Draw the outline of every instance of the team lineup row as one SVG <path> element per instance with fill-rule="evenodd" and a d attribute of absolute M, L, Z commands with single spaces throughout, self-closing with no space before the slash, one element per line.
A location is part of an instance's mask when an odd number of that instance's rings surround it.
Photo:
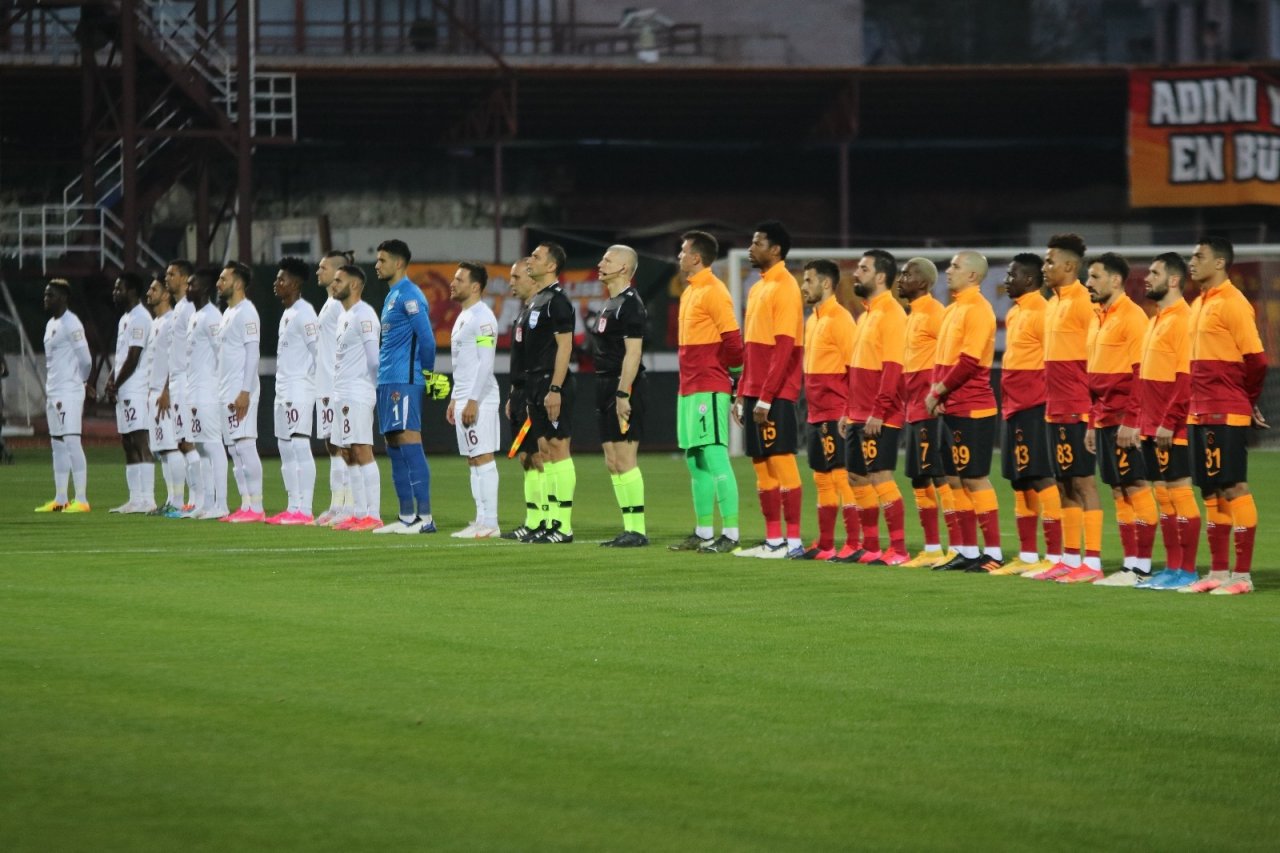
<path fill-rule="evenodd" d="M 683 234 L 678 265 L 688 285 L 680 297 L 678 435 L 691 475 L 696 527 L 675 549 L 1023 575 L 1048 581 L 1248 593 L 1256 510 L 1247 485 L 1246 428 L 1267 426 L 1256 406 L 1267 367 L 1250 304 L 1229 279 L 1233 248 L 1222 238 L 1205 237 L 1188 262 L 1172 252 L 1152 260 L 1146 283 L 1152 318 L 1124 293 L 1129 264 L 1113 252 L 1089 259 L 1078 235 L 1055 235 L 1043 256 L 1017 255 L 1004 280 L 1014 306 L 1007 315 L 999 407 L 990 382 L 997 322 L 979 286 L 988 271 L 985 257 L 959 251 L 945 273 L 952 300 L 945 307 L 931 295 L 938 273 L 931 261 L 870 249 L 856 266 L 854 289 L 864 308 L 857 320 L 834 298 L 841 270 L 828 259 L 806 263 L 799 283 L 785 268 L 791 237 L 780 222 L 757 225 L 748 255 L 762 278 L 749 290 L 741 329 L 727 287 L 710 271 L 719 247 L 704 231 Z M 250 271 L 239 263 L 200 272 L 177 260 L 145 290 L 138 276 L 121 275 L 114 294 L 122 309 L 114 373 L 107 383 L 125 448 L 131 499 L 120 511 L 403 533 L 431 532 L 430 471 L 421 447 L 421 399 L 450 397 L 447 415 L 469 464 L 477 517 L 457 537 L 497 537 L 499 394 L 493 368 L 498 322 L 481 298 L 488 278 L 484 266 L 462 263 L 449 290 L 462 309 L 452 332 L 453 382 L 434 372 L 435 348 L 425 298 L 406 275 L 410 249 L 394 239 L 379 246 L 375 272 L 391 286 L 379 318 L 362 298 L 365 274 L 340 252 L 322 258 L 315 277 L 329 296 L 318 315 L 300 295 L 310 269 L 295 258 L 282 260 L 274 289 L 282 304 L 274 411 L 289 507 L 268 520 L 261 504 L 262 467 L 256 451 L 258 316 L 246 295 Z M 523 470 L 527 517 L 504 537 L 547 544 L 572 542 L 574 374 L 570 367 L 575 309 L 557 282 L 566 259 L 562 247 L 546 242 L 511 268 L 511 288 L 524 305 L 512 331 L 510 417 Z M 647 315 L 631 283 L 638 256 L 627 246 L 612 246 L 597 266 L 610 297 L 593 330 L 601 439 L 625 528 L 608 546 L 646 546 L 643 478 L 636 463 L 647 394 L 641 355 Z M 57 495 L 40 510 L 83 511 L 83 457 L 78 434 L 89 361 L 82 330 L 66 305 L 67 287 L 57 280 L 46 287 L 49 414 Z M 729 420 L 744 426 L 766 528 L 766 541 L 748 549 L 739 544 L 737 487 L 728 459 Z M 1014 489 L 1020 553 L 1007 563 L 1001 550 L 997 498 L 988 476 L 999 421 L 1003 420 L 1003 471 Z M 819 532 L 810 548 L 801 544 L 797 404 L 803 388 L 808 410 L 808 456 L 818 497 Z M 1111 487 L 1125 553 L 1123 570 L 1104 578 L 1100 556 L 1102 519 L 1094 471 Z M 375 407 L 390 459 L 400 517 L 383 525 L 372 442 Z M 310 448 L 311 420 L 330 450 L 331 507 L 314 521 L 310 516 L 316 471 Z M 893 478 L 901 443 L 924 538 L 920 554 L 907 554 L 902 496 Z M 1201 524 L 1192 479 L 1206 506 L 1212 571 L 1201 580 L 1195 559 Z M 162 459 L 169 500 L 155 509 L 151 452 Z M 229 514 L 225 496 L 229 454 L 243 506 Z M 1165 570 L 1151 572 L 1157 525 L 1163 534 Z M 837 517 L 843 516 L 846 542 L 835 549 Z M 1190 306 L 1182 294 L 1194 281 L 1201 293 Z M 210 302 L 215 287 L 227 306 L 222 315 Z M 944 553 L 938 523 L 939 507 L 949 536 Z M 881 548 L 879 515 L 884 514 L 889 544 Z M 76 481 L 77 500 L 66 499 L 68 474 Z"/>

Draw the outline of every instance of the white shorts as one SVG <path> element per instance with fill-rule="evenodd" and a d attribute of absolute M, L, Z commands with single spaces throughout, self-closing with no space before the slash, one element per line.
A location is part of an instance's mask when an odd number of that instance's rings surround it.
<path fill-rule="evenodd" d="M 335 412 L 333 406 L 334 399 L 331 395 L 325 398 L 317 397 L 315 404 L 315 434 L 318 439 L 331 440 L 335 418 Z M 324 398 L 329 401 L 327 405 L 323 402 Z"/>
<path fill-rule="evenodd" d="M 191 442 L 190 428 L 191 408 L 184 400 L 174 398 L 171 393 L 170 399 L 171 407 L 171 416 L 169 420 L 175 437 L 178 442 Z"/>
<path fill-rule="evenodd" d="M 459 454 L 469 458 L 497 452 L 500 446 L 500 428 L 499 407 L 497 403 L 479 403 L 476 422 L 469 427 L 463 427 L 461 413 L 466 401 L 460 401 L 462 406 L 455 405 L 455 429 Z"/>
<path fill-rule="evenodd" d="M 331 398 L 335 414 L 334 426 L 330 440 L 334 445 L 346 448 L 355 445 L 373 445 L 373 429 L 375 404 L 371 402 L 365 403 L 349 403 L 340 399 Z"/>
<path fill-rule="evenodd" d="M 188 422 L 189 440 L 194 443 L 208 443 L 221 444 L 223 419 L 220 407 L 210 399 L 193 403 L 186 409 L 190 414 Z"/>
<path fill-rule="evenodd" d="M 164 417 L 159 417 L 159 410 L 157 405 L 161 392 L 152 390 L 149 395 L 148 405 L 149 417 L 149 442 L 150 450 L 154 453 L 176 450 L 178 441 L 175 425 L 175 416 L 173 406 L 166 412 Z"/>
<path fill-rule="evenodd" d="M 46 412 L 50 437 L 59 437 L 67 435 L 80 435 L 82 431 L 82 421 L 84 406 L 84 391 L 81 387 L 76 393 L 56 394 L 48 398 Z"/>
<path fill-rule="evenodd" d="M 237 417 L 234 412 L 232 401 L 224 402 L 220 407 L 222 417 L 223 443 L 228 446 L 241 439 L 256 439 L 259 401 L 259 395 L 255 393 L 250 396 L 248 408 L 243 418 Z"/>
<path fill-rule="evenodd" d="M 277 395 L 274 407 L 274 433 L 277 438 L 288 439 L 295 435 L 310 437 L 312 430 L 312 422 L 314 407 L 310 398 L 298 400 L 286 400 Z"/>
<path fill-rule="evenodd" d="M 116 408 L 116 417 L 117 429 L 120 434 L 124 435 L 140 431 L 149 431 L 151 420 L 149 410 L 149 402 L 146 396 L 146 392 L 130 394 L 127 399 L 122 397 L 117 399 Z"/>

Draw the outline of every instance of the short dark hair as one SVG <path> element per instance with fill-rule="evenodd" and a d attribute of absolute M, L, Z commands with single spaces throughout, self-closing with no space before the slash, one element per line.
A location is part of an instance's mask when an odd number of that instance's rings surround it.
<path fill-rule="evenodd" d="M 1114 252 L 1106 252 L 1088 259 L 1087 265 L 1100 264 L 1109 273 L 1120 276 L 1124 280 L 1128 278 L 1130 266 L 1124 257 Z"/>
<path fill-rule="evenodd" d="M 541 247 L 545 247 L 548 253 L 555 263 L 555 269 L 557 276 L 563 271 L 567 262 L 567 255 L 565 250 L 560 244 L 553 242 L 545 241 L 538 244 Z"/>
<path fill-rule="evenodd" d="M 235 275 L 240 278 L 246 291 L 249 289 L 252 279 L 252 270 L 248 265 L 238 261 L 228 261 L 223 268 L 232 270 Z"/>
<path fill-rule="evenodd" d="M 1180 276 L 1180 283 L 1185 284 L 1188 276 L 1188 270 L 1186 262 L 1177 252 L 1166 252 L 1157 256 L 1152 260 L 1152 264 L 1159 262 L 1163 263 L 1167 274 Z"/>
<path fill-rule="evenodd" d="M 1044 282 L 1043 271 L 1043 259 L 1038 255 L 1029 252 L 1017 253 L 1012 259 L 1012 262 L 1031 271 L 1037 283 L 1042 287 Z"/>
<path fill-rule="evenodd" d="M 1216 257 L 1224 259 L 1225 265 L 1229 270 L 1234 260 L 1234 250 L 1232 242 L 1224 237 L 1217 235 L 1204 235 L 1197 240 L 1197 245 L 1205 245 L 1209 247 Z"/>
<path fill-rule="evenodd" d="M 386 253 L 399 258 L 406 264 L 410 262 L 412 257 L 410 249 L 404 241 L 397 239 L 389 239 L 380 243 L 377 247 L 377 251 Z"/>
<path fill-rule="evenodd" d="M 340 267 L 338 272 L 344 273 L 358 280 L 363 285 L 366 281 L 366 276 L 364 271 L 360 266 L 353 264 L 345 264 Z"/>
<path fill-rule="evenodd" d="M 791 237 L 788 230 L 779 220 L 766 220 L 756 224 L 754 232 L 763 234 L 768 242 L 780 249 L 780 257 L 785 260 L 791 247 Z"/>
<path fill-rule="evenodd" d="M 188 260 L 184 259 L 176 259 L 169 262 L 166 266 L 176 268 L 180 274 L 190 277 L 195 271 L 194 265 Z"/>
<path fill-rule="evenodd" d="M 192 274 L 192 279 L 199 279 L 203 285 L 209 290 L 212 297 L 217 295 L 212 293 L 220 272 L 216 267 L 210 266 L 206 266 L 195 270 Z"/>
<path fill-rule="evenodd" d="M 689 241 L 692 252 L 699 256 L 703 265 L 709 267 L 719 256 L 719 245 L 714 236 L 704 231 L 692 230 L 681 235 L 681 242 Z"/>
<path fill-rule="evenodd" d="M 1073 254 L 1078 258 L 1083 258 L 1087 251 L 1086 243 L 1079 235 L 1072 233 L 1051 235 L 1046 248 L 1060 250 Z"/>
<path fill-rule="evenodd" d="M 892 286 L 897 276 L 897 262 L 893 255 L 885 250 L 873 249 L 864 252 L 863 256 L 872 258 L 875 271 L 885 275 L 887 286 Z"/>
<path fill-rule="evenodd" d="M 129 271 L 124 271 L 118 277 L 119 281 L 123 284 L 125 290 L 141 298 L 146 288 L 146 283 L 141 275 L 135 272 Z"/>
<path fill-rule="evenodd" d="M 808 261 L 803 267 L 804 271 L 813 270 L 820 279 L 825 278 L 831 281 L 833 288 L 839 283 L 841 277 L 839 267 L 834 261 L 824 258 L 819 258 Z"/>
<path fill-rule="evenodd" d="M 311 269 L 309 265 L 299 258 L 293 257 L 286 257 L 280 261 L 278 268 L 301 283 L 306 281 L 310 275 Z"/>
<path fill-rule="evenodd" d="M 350 250 L 330 250 L 324 254 L 323 259 L 337 258 L 342 259 L 345 264 L 354 264 L 354 251 Z"/>
<path fill-rule="evenodd" d="M 481 292 L 485 289 L 488 279 L 488 275 L 487 268 L 481 263 L 464 261 L 459 263 L 459 268 L 467 270 L 470 277 L 474 282 L 480 285 Z"/>

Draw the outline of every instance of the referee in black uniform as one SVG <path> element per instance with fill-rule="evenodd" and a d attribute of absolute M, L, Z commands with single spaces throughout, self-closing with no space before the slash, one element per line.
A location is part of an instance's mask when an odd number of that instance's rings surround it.
<path fill-rule="evenodd" d="M 529 416 L 525 386 L 526 379 L 522 328 L 528 316 L 531 301 L 536 288 L 528 272 L 529 258 L 525 257 L 512 265 L 510 277 L 510 288 L 514 296 L 520 300 L 521 307 L 511 327 L 510 389 L 506 410 L 513 436 L 513 455 L 518 454 L 524 473 L 525 519 L 521 525 L 502 534 L 502 538 L 524 541 L 548 529 L 545 481 L 542 457 L 538 450 L 537 436 L 533 433 Z M 529 429 L 525 430 L 525 423 L 530 423 Z"/>

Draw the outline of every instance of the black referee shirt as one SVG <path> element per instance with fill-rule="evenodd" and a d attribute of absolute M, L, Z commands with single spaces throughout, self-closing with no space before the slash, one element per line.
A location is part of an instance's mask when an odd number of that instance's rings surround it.
<path fill-rule="evenodd" d="M 620 374 L 625 353 L 625 338 L 643 338 L 647 329 L 647 311 L 640 296 L 633 286 L 629 286 L 616 296 L 610 298 L 597 318 L 593 331 L 593 353 L 597 374 L 617 378 Z M 645 370 L 642 362 L 637 370 L 637 376 Z"/>
<path fill-rule="evenodd" d="M 575 309 L 558 282 L 538 292 L 531 302 L 521 325 L 524 366 L 527 376 L 532 377 L 553 372 L 557 353 L 555 334 L 573 333 L 575 328 Z"/>

